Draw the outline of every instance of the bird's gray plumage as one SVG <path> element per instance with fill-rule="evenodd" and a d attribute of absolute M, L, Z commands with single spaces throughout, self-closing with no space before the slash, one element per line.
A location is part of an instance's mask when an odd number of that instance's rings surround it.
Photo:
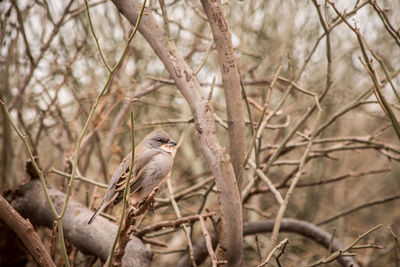
<path fill-rule="evenodd" d="M 135 149 L 135 157 L 132 175 L 130 182 L 130 191 L 134 200 L 138 203 L 142 201 L 152 192 L 154 188 L 160 185 L 166 177 L 172 168 L 173 160 L 171 153 L 168 152 L 166 148 L 175 146 L 176 142 L 163 130 L 155 130 L 144 138 L 140 144 Z M 129 153 L 117 168 L 112 177 L 106 194 L 99 208 L 94 214 L 88 223 L 92 223 L 96 216 L 108 206 L 112 201 L 115 206 L 122 200 L 128 174 L 131 162 L 132 153 Z"/>

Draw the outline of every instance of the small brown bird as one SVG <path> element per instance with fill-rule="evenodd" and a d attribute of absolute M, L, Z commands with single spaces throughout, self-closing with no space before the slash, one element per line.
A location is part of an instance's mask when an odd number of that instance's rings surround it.
<path fill-rule="evenodd" d="M 130 193 L 135 203 L 139 203 L 146 199 L 147 196 L 150 195 L 154 188 L 158 187 L 165 179 L 172 168 L 173 160 L 172 154 L 176 143 L 164 130 L 155 130 L 147 135 L 135 149 L 135 156 L 132 175 L 130 182 Z M 123 160 L 113 175 L 105 196 L 100 206 L 88 222 L 88 224 L 92 223 L 98 214 L 103 211 L 112 201 L 115 207 L 123 198 L 126 183 L 126 179 L 128 175 L 132 156 L 130 152 Z"/>

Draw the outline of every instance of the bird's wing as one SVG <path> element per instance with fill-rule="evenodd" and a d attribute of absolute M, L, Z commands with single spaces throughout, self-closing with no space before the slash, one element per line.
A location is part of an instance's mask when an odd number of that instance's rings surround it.
<path fill-rule="evenodd" d="M 135 158 L 133 169 L 133 173 L 130 182 L 130 193 L 135 192 L 140 189 L 143 184 L 142 182 L 145 177 L 145 173 L 147 164 L 152 160 L 154 156 L 162 152 L 157 149 L 150 149 L 140 155 L 139 157 Z M 129 174 L 129 167 L 128 165 L 124 172 L 121 176 L 116 185 L 115 191 L 116 195 L 114 199 L 114 205 L 116 205 L 122 200 L 125 187 L 126 183 L 126 179 Z"/>
<path fill-rule="evenodd" d="M 99 213 L 103 211 L 112 201 L 115 206 L 123 199 L 126 178 L 128 175 L 131 162 L 131 158 L 132 154 L 130 152 L 123 160 L 117 168 L 112 177 L 106 194 L 100 206 L 89 221 L 88 224 L 92 223 Z M 145 166 L 152 160 L 154 156 L 162 152 L 157 149 L 149 149 L 142 153 L 135 153 L 137 154 L 141 154 L 137 157 L 135 157 L 133 168 L 133 172 L 130 183 L 130 193 L 134 192 L 140 189 L 144 178 L 144 174 L 146 169 Z"/>
<path fill-rule="evenodd" d="M 88 224 L 92 223 L 99 213 L 103 211 L 109 204 L 111 202 L 119 195 L 116 191 L 116 186 L 119 179 L 124 173 L 124 170 L 128 168 L 128 170 L 130 165 L 131 159 L 131 153 L 129 153 L 122 161 L 118 167 L 117 168 L 112 177 L 108 188 L 105 196 L 100 206 L 96 211 L 89 221 Z"/>

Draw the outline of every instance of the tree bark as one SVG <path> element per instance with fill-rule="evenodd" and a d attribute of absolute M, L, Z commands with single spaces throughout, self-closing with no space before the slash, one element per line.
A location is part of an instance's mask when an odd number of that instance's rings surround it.
<path fill-rule="evenodd" d="M 207 101 L 207 97 L 203 93 L 201 87 L 194 73 L 178 52 L 174 43 L 166 37 L 163 30 L 157 23 L 149 10 L 145 10 L 146 14 L 142 19 L 139 28 L 140 32 L 153 49 L 156 54 L 161 60 L 180 91 L 190 106 L 195 122 L 195 128 L 198 134 L 200 147 L 215 178 L 219 198 L 222 223 L 222 229 L 220 246 L 221 256 L 221 260 L 227 260 L 230 266 L 240 265 L 242 261 L 242 240 L 243 236 L 242 211 L 240 196 L 229 154 L 219 144 L 215 131 L 214 111 L 211 104 Z M 113 0 L 120 13 L 124 15 L 133 25 L 136 23 L 141 4 L 135 0 Z"/>
<path fill-rule="evenodd" d="M 222 5 L 220 0 L 215 1 L 201 0 L 201 2 L 208 18 L 209 23 L 211 27 L 214 42 L 216 47 L 225 96 L 227 112 L 228 126 L 230 145 L 230 155 L 237 180 L 240 188 L 241 182 L 241 171 L 245 156 L 246 151 L 245 120 L 242 102 L 241 86 L 240 81 L 240 76 L 238 67 L 234 52 L 231 36 L 226 19 L 223 13 Z"/>
<path fill-rule="evenodd" d="M 84 253 L 95 255 L 105 261 L 109 255 L 115 235 L 118 227 L 102 217 L 98 217 L 96 221 L 89 225 L 87 223 L 93 212 L 78 202 L 71 199 L 62 222 L 65 236 L 67 240 Z M 39 180 L 32 180 L 18 188 L 15 199 L 10 203 L 23 217 L 27 217 L 34 224 L 51 228 L 54 220 L 54 216 L 49 207 L 41 186 Z M 128 243 L 125 254 L 122 261 L 124 266 L 150 266 L 150 253 L 138 238 L 132 237 L 131 241 Z M 65 194 L 55 189 L 50 188 L 49 192 L 51 199 L 57 210 L 61 209 L 65 199 Z"/>
<path fill-rule="evenodd" d="M 29 220 L 26 220 L 20 216 L 6 200 L 0 195 L 0 219 L 6 223 L 18 236 L 32 255 L 36 262 L 40 266 L 56 266 L 52 260 L 48 252 L 44 246 Z"/>

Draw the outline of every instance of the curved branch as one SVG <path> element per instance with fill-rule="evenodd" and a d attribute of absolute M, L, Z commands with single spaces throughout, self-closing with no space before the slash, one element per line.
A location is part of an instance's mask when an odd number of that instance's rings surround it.
<path fill-rule="evenodd" d="M 281 222 L 280 232 L 296 233 L 312 240 L 324 247 L 328 249 L 331 245 L 332 252 L 336 251 L 342 248 L 344 246 L 335 238 L 331 241 L 332 235 L 321 228 L 311 223 L 301 220 L 284 218 Z M 244 236 L 248 235 L 252 235 L 260 233 L 271 233 L 274 226 L 274 219 L 269 220 L 244 223 L 243 230 Z M 196 263 L 200 264 L 202 262 L 206 259 L 208 255 L 205 240 L 201 240 L 195 247 L 195 255 Z M 359 266 L 352 257 L 341 257 L 336 260 L 343 266 L 348 266 L 357 267 Z M 190 266 L 190 260 L 186 257 L 179 262 L 178 267 Z M 215 233 L 211 233 L 214 248 L 217 243 Z"/>
<path fill-rule="evenodd" d="M 213 108 L 203 93 L 200 85 L 193 71 L 187 64 L 177 50 L 176 46 L 171 39 L 167 38 L 163 31 L 149 11 L 141 21 L 139 30 L 143 36 L 163 63 L 182 94 L 190 106 L 193 115 L 201 149 L 215 178 L 218 192 L 222 222 L 222 235 L 220 247 L 223 252 L 222 260 L 228 260 L 229 263 L 235 264 L 241 261 L 242 245 L 242 211 L 239 191 L 236 183 L 234 171 L 231 163 L 229 155 L 226 151 L 219 143 L 216 134 Z M 132 24 L 136 23 L 139 9 L 141 5 L 137 0 L 113 0 L 120 13 L 124 15 Z"/>

